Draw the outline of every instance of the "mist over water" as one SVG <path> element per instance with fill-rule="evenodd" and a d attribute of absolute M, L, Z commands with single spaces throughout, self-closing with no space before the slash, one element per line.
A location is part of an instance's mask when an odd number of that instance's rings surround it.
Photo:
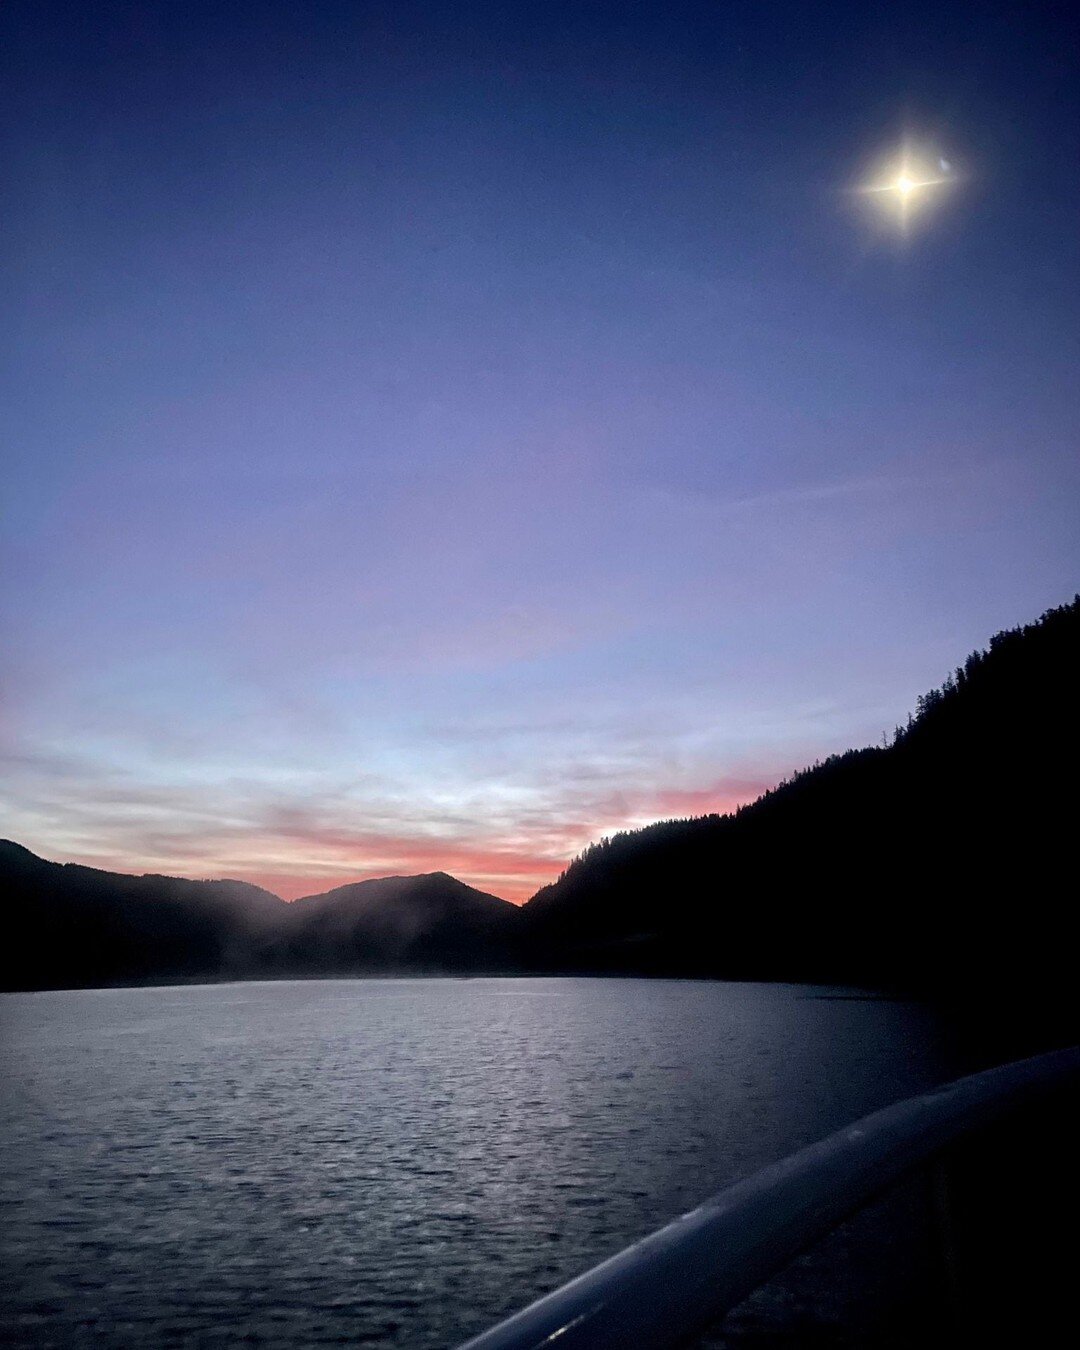
<path fill-rule="evenodd" d="M 595 979 L 436 979 L 277 983 L 21 994 L 0 999 L 4 1168 L 0 1339 L 22 1345 L 352 1344 L 421 1347 L 451 1345 L 699 1202 L 713 1190 L 873 1109 L 951 1075 L 933 1012 L 915 1003 L 843 996 L 797 986 Z M 734 1318 L 731 1344 L 756 1344 L 754 1326 Z"/>

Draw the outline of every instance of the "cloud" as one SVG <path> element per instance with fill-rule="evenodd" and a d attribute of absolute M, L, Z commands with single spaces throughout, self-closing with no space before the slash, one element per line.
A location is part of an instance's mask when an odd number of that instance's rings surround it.
<path fill-rule="evenodd" d="M 740 773 L 696 783 L 685 779 L 660 786 L 649 784 L 641 762 L 629 776 L 625 762 L 577 762 L 565 776 L 555 770 L 516 782 L 499 781 L 438 794 L 364 776 L 356 782 L 313 777 L 290 788 L 277 781 L 236 780 L 214 783 L 146 782 L 139 774 L 84 757 L 22 751 L 9 754 L 5 763 L 15 783 L 3 821 L 4 832 L 49 858 L 128 872 L 160 872 L 198 877 L 230 876 L 256 883 L 290 899 L 370 877 L 441 870 L 518 903 L 557 876 L 575 854 L 596 837 L 671 816 L 729 810 L 754 797 L 781 775 Z"/>

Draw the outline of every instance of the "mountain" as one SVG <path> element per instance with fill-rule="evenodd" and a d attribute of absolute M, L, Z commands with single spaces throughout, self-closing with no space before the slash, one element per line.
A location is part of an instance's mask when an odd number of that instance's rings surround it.
<path fill-rule="evenodd" d="M 0 893 L 3 897 L 6 937 L 0 957 L 0 989 L 26 989 L 211 978 L 239 978 L 257 974 L 261 968 L 260 949 L 278 930 L 287 907 L 279 897 L 241 881 L 196 881 L 155 875 L 129 876 L 76 865 L 47 862 L 17 844 L 0 840 Z"/>
<path fill-rule="evenodd" d="M 1015 979 L 1028 982 L 1071 975 L 1071 944 L 1064 939 L 1074 908 L 1077 753 L 1080 749 L 1080 602 L 1080 597 L 1032 624 L 994 636 L 987 651 L 975 652 L 942 686 L 919 699 L 917 710 L 886 747 L 850 751 L 813 766 L 733 815 L 664 822 L 598 842 L 524 906 L 526 940 L 533 969 L 624 971 L 894 984 L 953 985 Z"/>
<path fill-rule="evenodd" d="M 518 908 L 442 873 L 359 882 L 288 904 L 273 894 L 239 881 L 196 881 L 156 875 L 133 876 L 44 860 L 16 843 L 0 840 L 0 883 L 7 933 L 0 957 L 0 988 L 10 990 L 299 975 L 387 973 L 466 973 L 512 969 L 517 961 Z"/>
<path fill-rule="evenodd" d="M 359 882 L 295 901 L 289 908 L 287 934 L 278 958 L 283 969 L 336 974 L 378 970 L 429 973 L 510 969 L 517 962 L 516 947 L 520 910 L 509 902 L 473 888 L 443 872 L 410 877 L 393 877 Z"/>

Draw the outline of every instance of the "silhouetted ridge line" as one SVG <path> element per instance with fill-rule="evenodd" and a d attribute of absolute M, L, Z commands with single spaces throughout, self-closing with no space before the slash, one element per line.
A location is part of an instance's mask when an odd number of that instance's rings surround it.
<path fill-rule="evenodd" d="M 1065 974 L 1064 904 L 1058 875 L 1073 872 L 1069 844 L 1075 827 L 1074 775 L 1078 745 L 1077 687 L 1080 674 L 1080 601 L 1079 597 L 1033 624 L 998 634 L 919 704 L 889 746 L 849 751 L 803 770 L 732 815 L 663 822 L 605 839 L 585 850 L 553 885 L 541 889 L 525 907 L 532 959 L 541 967 L 919 985 Z"/>
<path fill-rule="evenodd" d="M 441 871 L 418 876 L 374 879 L 347 885 L 296 901 L 289 907 L 288 930 L 278 957 L 282 970 L 335 974 L 389 971 L 429 973 L 512 970 L 520 963 L 515 945 L 521 911 L 506 901 L 473 888 Z"/>
<path fill-rule="evenodd" d="M 25 989 L 159 981 L 357 973 L 604 972 L 759 978 L 949 989 L 996 983 L 1011 990 L 1073 980 L 1070 933 L 1080 664 L 1080 597 L 1030 624 L 997 635 L 919 703 L 888 746 L 848 751 L 802 771 L 731 815 L 667 821 L 599 840 L 520 909 L 441 872 L 358 882 L 289 903 L 244 882 L 132 876 L 45 861 L 16 843 L 0 841 L 6 941 L 0 950 L 0 988 Z"/>

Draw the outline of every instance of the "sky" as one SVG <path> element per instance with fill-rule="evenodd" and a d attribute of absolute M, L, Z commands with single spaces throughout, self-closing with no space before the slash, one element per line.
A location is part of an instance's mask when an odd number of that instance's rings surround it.
<path fill-rule="evenodd" d="M 3 333 L 2 833 L 50 858 L 127 871 L 242 877 L 290 898 L 369 876 L 441 870 L 520 902 L 592 839 L 664 817 L 728 810 L 824 755 L 881 740 L 970 651 L 1079 589 L 1080 78 L 1065 4 L 545 3 L 100 3 L 11 0 L 4 6 L 4 329 Z M 891 201 L 860 194 L 907 144 L 945 176 L 902 230 Z"/>

